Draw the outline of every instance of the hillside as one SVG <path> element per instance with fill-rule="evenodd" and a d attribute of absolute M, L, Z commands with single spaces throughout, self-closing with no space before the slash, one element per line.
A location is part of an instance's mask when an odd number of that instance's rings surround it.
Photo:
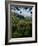
<path fill-rule="evenodd" d="M 32 35 L 32 18 L 29 19 L 29 17 L 19 16 L 20 15 L 17 16 L 16 14 L 12 15 L 11 13 L 11 19 L 12 31 L 12 38 L 23 37 L 31 37 Z"/>

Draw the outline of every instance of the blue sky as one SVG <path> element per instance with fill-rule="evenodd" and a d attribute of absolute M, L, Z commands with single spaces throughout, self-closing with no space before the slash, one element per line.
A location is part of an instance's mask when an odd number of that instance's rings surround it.
<path fill-rule="evenodd" d="M 11 6 L 11 12 L 14 12 L 25 17 L 27 16 L 31 16 L 32 14 L 32 7 L 24 7 L 20 6 L 22 7 L 16 6 L 18 7 L 14 6 Z"/>

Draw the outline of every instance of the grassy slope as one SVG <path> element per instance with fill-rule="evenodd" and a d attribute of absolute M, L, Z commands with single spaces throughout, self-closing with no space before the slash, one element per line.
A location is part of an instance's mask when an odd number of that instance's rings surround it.
<path fill-rule="evenodd" d="M 11 15 L 11 19 L 12 31 L 12 36 L 13 38 L 20 37 L 31 37 L 32 35 L 32 23 L 31 19 L 30 21 L 28 17 L 24 19 L 20 19 L 14 15 Z"/>

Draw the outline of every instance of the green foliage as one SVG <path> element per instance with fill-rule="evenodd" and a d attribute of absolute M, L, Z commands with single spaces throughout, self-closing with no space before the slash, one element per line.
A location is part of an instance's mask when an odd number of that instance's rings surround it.
<path fill-rule="evenodd" d="M 20 19 L 14 14 L 15 15 L 11 15 L 11 19 L 12 29 L 12 36 L 13 38 L 22 37 L 31 37 L 32 35 L 32 19 L 31 21 L 28 17 L 24 19 Z"/>

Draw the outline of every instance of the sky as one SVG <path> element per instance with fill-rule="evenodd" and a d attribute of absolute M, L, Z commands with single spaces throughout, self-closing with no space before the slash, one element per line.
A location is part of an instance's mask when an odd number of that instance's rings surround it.
<path fill-rule="evenodd" d="M 22 6 L 24 7 L 20 6 L 21 7 L 17 6 L 11 6 L 11 12 L 14 12 L 18 14 L 19 15 L 21 15 L 25 17 L 28 16 L 32 16 L 32 7 L 26 7 Z"/>

